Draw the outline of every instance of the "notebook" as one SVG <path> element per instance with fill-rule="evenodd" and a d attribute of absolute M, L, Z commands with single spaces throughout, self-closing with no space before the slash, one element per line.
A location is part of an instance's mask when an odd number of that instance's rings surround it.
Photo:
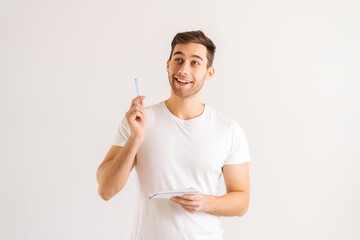
<path fill-rule="evenodd" d="M 197 189 L 188 189 L 186 190 L 174 190 L 160 191 L 153 193 L 154 194 L 149 193 L 149 199 L 160 198 L 167 198 L 176 197 L 174 196 L 180 197 L 184 195 L 185 194 L 197 194 L 201 192 Z"/>

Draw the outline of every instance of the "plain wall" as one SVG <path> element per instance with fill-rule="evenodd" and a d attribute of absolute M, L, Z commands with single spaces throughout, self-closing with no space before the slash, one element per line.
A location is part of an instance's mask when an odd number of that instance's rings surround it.
<path fill-rule="evenodd" d="M 224 239 L 272 239 L 276 240 L 331 239 L 360 239 L 360 127 L 359 67 L 360 63 L 360 1 L 210 1 L 102 1 L 90 0 L 40 1 L 10 0 L 1 2 L 0 13 L 0 195 L 0 239 L 127 239 L 135 207 L 136 175 L 132 173 L 123 191 L 107 202 L 98 197 L 96 171 L 111 145 L 116 128 L 136 94 L 133 78 L 137 76 L 141 95 L 147 96 L 145 104 L 150 105 L 166 99 L 171 95 L 166 70 L 166 62 L 170 53 L 170 43 L 176 32 L 201 29 L 218 45 L 214 63 L 215 75 L 202 89 L 202 101 L 237 120 L 243 128 L 248 139 L 252 160 L 250 164 L 251 184 L 250 211 L 243 217 L 223 218 Z M 224 185 L 219 193 L 224 192 Z"/>

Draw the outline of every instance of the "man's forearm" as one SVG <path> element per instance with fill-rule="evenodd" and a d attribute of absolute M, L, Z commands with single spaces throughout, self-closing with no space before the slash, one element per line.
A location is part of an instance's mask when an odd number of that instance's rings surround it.
<path fill-rule="evenodd" d="M 112 159 L 103 163 L 99 168 L 97 173 L 97 177 L 99 185 L 99 189 L 98 191 L 101 197 L 106 200 L 110 199 L 123 188 L 126 183 L 132 168 L 134 161 L 136 155 L 140 144 L 134 139 L 129 139 L 125 145 L 120 153 Z"/>
<path fill-rule="evenodd" d="M 206 203 L 207 209 L 204 211 L 211 214 L 221 216 L 242 216 L 247 212 L 249 204 L 249 193 L 244 191 L 239 191 L 237 192 L 230 192 L 222 196 L 218 196 L 206 195 Z"/>

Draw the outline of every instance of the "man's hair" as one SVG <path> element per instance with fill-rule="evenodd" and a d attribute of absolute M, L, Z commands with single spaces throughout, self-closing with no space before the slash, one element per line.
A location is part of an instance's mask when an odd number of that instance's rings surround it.
<path fill-rule="evenodd" d="M 204 45 L 207 49 L 207 61 L 208 59 L 207 68 L 208 68 L 212 66 L 216 47 L 212 40 L 207 37 L 202 31 L 198 30 L 199 31 L 195 31 L 181 32 L 176 34 L 172 41 L 171 46 L 171 50 L 170 59 L 169 57 L 170 61 L 176 44 L 183 43 L 198 43 Z"/>

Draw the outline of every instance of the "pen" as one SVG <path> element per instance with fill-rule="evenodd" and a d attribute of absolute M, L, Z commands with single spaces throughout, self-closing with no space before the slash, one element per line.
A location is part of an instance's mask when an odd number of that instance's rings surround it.
<path fill-rule="evenodd" d="M 135 83 L 136 91 L 137 96 L 139 96 L 139 90 L 137 80 L 137 78 L 134 79 Z M 141 105 L 141 101 L 137 102 Z"/>

